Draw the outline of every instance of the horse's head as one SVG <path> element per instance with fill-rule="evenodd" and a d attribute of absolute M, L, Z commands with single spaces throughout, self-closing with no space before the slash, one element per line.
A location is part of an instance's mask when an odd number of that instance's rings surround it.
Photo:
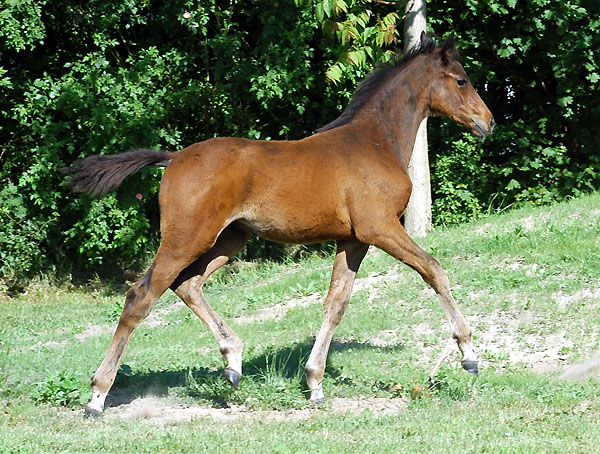
<path fill-rule="evenodd" d="M 431 85 L 429 104 L 430 111 L 433 115 L 446 116 L 451 118 L 470 129 L 475 135 L 484 138 L 493 131 L 495 123 L 493 116 L 472 85 L 462 65 L 456 60 L 457 54 L 453 35 L 451 35 L 442 45 L 433 52 L 431 58 L 435 58 L 434 67 L 434 75 Z M 421 46 L 425 46 L 429 39 L 423 31 L 421 35 Z"/>

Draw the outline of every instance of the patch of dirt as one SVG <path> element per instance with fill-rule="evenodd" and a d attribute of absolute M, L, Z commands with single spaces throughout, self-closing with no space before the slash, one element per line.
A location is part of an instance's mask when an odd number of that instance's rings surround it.
<path fill-rule="evenodd" d="M 384 273 L 376 273 L 363 278 L 356 279 L 353 288 L 353 294 L 363 290 L 368 290 L 369 292 L 367 299 L 368 306 L 371 307 L 374 303 L 375 298 L 381 293 L 381 287 L 387 285 L 391 282 L 398 282 L 400 275 L 397 266 L 388 270 Z"/>
<path fill-rule="evenodd" d="M 232 319 L 233 320 L 240 324 L 245 324 L 269 320 L 280 320 L 285 317 L 285 316 L 290 309 L 298 307 L 306 307 L 317 302 L 322 301 L 322 295 L 319 293 L 314 293 L 298 298 L 293 298 L 284 302 L 276 304 L 260 310 L 252 314 L 243 314 Z"/>
<path fill-rule="evenodd" d="M 157 327 L 166 325 L 169 323 L 163 317 L 180 308 L 186 305 L 181 301 L 179 300 L 163 308 L 158 309 L 154 309 L 142 323 L 144 326 L 151 327 Z M 118 321 L 113 324 L 88 324 L 86 328 L 75 336 L 76 339 L 83 341 L 92 337 L 97 337 L 106 334 L 112 334 L 116 328 Z"/>
<path fill-rule="evenodd" d="M 557 292 L 552 295 L 552 300 L 556 302 L 561 308 L 565 308 L 570 304 L 579 302 L 586 299 L 591 299 L 595 301 L 600 300 L 600 280 L 594 288 L 583 289 L 572 294 L 566 294 L 563 292 Z"/>
<path fill-rule="evenodd" d="M 236 322 L 242 325 L 270 320 L 280 320 L 284 318 L 290 309 L 301 307 L 306 307 L 317 303 L 322 304 L 327 294 L 316 292 L 308 295 L 297 298 L 292 298 L 284 302 L 278 303 L 260 310 L 253 313 L 240 315 L 232 319 Z M 379 291 L 378 287 L 398 277 L 398 273 L 394 269 L 384 274 L 373 274 L 367 277 L 359 278 L 354 281 L 353 294 L 362 290 L 369 290 L 368 302 L 371 303 Z"/>
<path fill-rule="evenodd" d="M 379 347 L 390 347 L 398 344 L 401 340 L 397 329 L 390 329 L 388 330 L 383 330 L 379 332 L 373 337 L 371 338 L 369 343 L 374 346 Z"/>
<path fill-rule="evenodd" d="M 524 218 L 523 218 L 518 222 L 522 227 L 524 232 L 527 233 L 531 231 L 535 228 L 536 222 L 536 218 L 535 220 L 533 216 L 528 216 Z"/>
<path fill-rule="evenodd" d="M 576 380 L 584 380 L 591 377 L 600 378 L 600 355 L 580 364 L 568 365 L 569 353 L 577 347 L 568 337 L 565 330 L 543 330 L 547 323 L 542 313 L 538 314 L 528 310 L 517 312 L 497 310 L 489 314 L 467 316 L 468 321 L 474 329 L 477 338 L 475 343 L 484 367 L 486 362 L 498 365 L 519 365 L 524 366 L 537 373 L 551 373 L 562 372 L 561 378 Z M 566 309 L 571 305 L 587 301 L 592 302 L 600 300 L 600 282 L 571 294 L 560 291 L 553 294 L 551 298 L 560 308 Z M 519 261 L 512 264 L 504 264 L 507 268 L 518 269 L 528 274 L 542 272 L 535 264 L 526 265 Z M 586 340 L 587 349 L 596 345 L 599 333 L 590 333 Z M 481 296 L 483 292 L 474 292 L 468 296 L 474 300 Z M 510 298 L 516 303 L 518 298 Z"/>
<path fill-rule="evenodd" d="M 526 331 L 528 326 L 543 326 L 542 315 L 537 315 L 529 311 L 523 311 L 517 316 L 509 312 L 497 310 L 490 314 L 466 317 L 471 326 L 483 325 L 475 330 L 477 337 L 475 344 L 483 363 L 484 367 L 486 362 L 498 365 L 508 364 L 517 365 L 524 365 L 537 373 L 546 373 L 558 370 L 564 366 L 568 358 L 567 352 L 574 346 L 572 341 L 566 338 L 565 333 L 561 331 L 554 333 L 531 333 Z"/>
<path fill-rule="evenodd" d="M 492 225 L 491 223 L 486 223 L 473 229 L 473 232 L 477 234 L 484 235 L 491 233 Z"/>
<path fill-rule="evenodd" d="M 162 318 L 176 310 L 186 307 L 185 303 L 180 300 L 175 301 L 177 302 L 171 303 L 165 307 L 158 309 L 153 310 L 142 323 L 146 326 L 151 327 L 155 327 L 167 325 L 170 323 Z M 173 323 L 181 323 L 181 320 L 178 320 Z"/>
<path fill-rule="evenodd" d="M 112 325 L 100 324 L 88 324 L 84 330 L 79 333 L 75 335 L 75 338 L 81 341 L 85 340 L 92 337 L 96 337 L 113 332 L 116 327 L 116 323 Z"/>
<path fill-rule="evenodd" d="M 353 293 L 356 292 L 367 289 L 371 291 L 377 291 L 378 287 L 379 287 L 393 281 L 399 277 L 398 269 L 391 269 L 384 273 L 378 273 L 374 274 L 361 278 L 356 278 L 353 288 Z"/>
<path fill-rule="evenodd" d="M 523 272 L 526 276 L 531 277 L 539 276 L 544 274 L 545 270 L 542 266 L 541 268 L 537 263 L 526 264 L 524 257 L 514 262 L 510 263 L 505 259 L 497 265 L 495 265 L 501 269 L 508 270 L 515 270 Z"/>
<path fill-rule="evenodd" d="M 521 228 L 523 233 L 528 233 L 544 225 L 551 217 L 551 213 L 543 213 L 534 217 L 532 215 L 521 218 L 505 224 L 503 229 L 498 230 L 498 227 L 491 223 L 486 223 L 473 229 L 473 232 L 477 234 L 486 235 L 493 233 L 512 233 L 517 227 Z"/>
<path fill-rule="evenodd" d="M 284 318 L 289 310 L 296 308 L 306 307 L 312 304 L 318 303 L 322 304 L 326 295 L 318 292 L 304 296 L 290 299 L 284 302 L 278 303 L 253 313 L 240 315 L 232 319 L 241 324 L 245 324 L 259 322 L 269 320 L 280 320 Z M 366 289 L 370 291 L 368 301 L 370 304 L 379 291 L 378 287 L 385 283 L 396 279 L 399 275 L 396 270 L 392 270 L 383 274 L 380 273 L 361 278 L 356 279 L 353 289 L 353 293 Z"/>
<path fill-rule="evenodd" d="M 148 396 L 136 399 L 127 404 L 109 408 L 105 411 L 104 418 L 108 420 L 144 420 L 158 425 L 173 424 L 203 418 L 209 418 L 217 422 L 227 422 L 248 419 L 258 419 L 262 421 L 286 421 L 303 420 L 329 413 L 341 414 L 346 413 L 357 415 L 367 411 L 375 415 L 393 415 L 405 410 L 409 402 L 409 398 L 395 398 L 391 399 L 381 398 L 358 399 L 348 398 L 333 398 L 321 407 L 297 410 L 251 410 L 242 405 L 225 408 L 214 408 L 197 405 L 175 404 L 170 404 L 168 400 L 158 397 Z"/>
<path fill-rule="evenodd" d="M 44 343 L 40 341 L 34 345 L 27 347 L 26 349 L 30 350 L 34 350 L 44 348 L 58 348 L 64 346 L 68 344 L 68 340 L 64 340 L 62 341 L 52 341 L 44 342 Z"/>
<path fill-rule="evenodd" d="M 585 381 L 592 377 L 600 378 L 600 354 L 582 363 L 574 364 L 566 368 L 566 369 L 560 376 L 561 379 L 575 381 Z"/>

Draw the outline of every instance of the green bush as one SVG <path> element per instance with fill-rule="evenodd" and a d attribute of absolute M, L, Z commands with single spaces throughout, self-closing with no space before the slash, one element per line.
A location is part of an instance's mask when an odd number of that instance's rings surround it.
<path fill-rule="evenodd" d="M 436 157 L 435 164 L 431 169 L 432 185 L 434 189 L 432 210 L 437 224 L 453 224 L 463 222 L 480 216 L 485 208 L 484 202 L 490 179 L 490 166 L 486 164 L 483 158 L 484 151 L 477 139 L 467 133 L 463 133 L 462 138 L 453 142 L 449 150 L 445 150 Z"/>
<path fill-rule="evenodd" d="M 1 154 L 0 183 L 10 189 L 3 190 L 0 235 L 3 280 L 10 288 L 43 271 L 52 270 L 81 277 L 118 275 L 120 270 L 143 267 L 158 243 L 160 169 L 145 169 L 128 179 L 116 193 L 97 200 L 69 193 L 57 169 L 92 154 L 111 154 L 142 147 L 176 150 L 200 140 L 229 135 L 266 139 L 295 139 L 310 134 L 315 127 L 326 122 L 337 104 L 336 98 L 323 102 L 323 93 L 331 90 L 321 75 L 325 68 L 318 50 L 318 30 L 310 4 L 300 8 L 292 3 L 257 5 L 240 0 L 227 4 L 214 0 L 158 3 L 136 0 L 84 3 L 68 0 L 64 2 L 10 2 L 0 14 L 0 64 L 0 110 L 5 120 L 0 126 Z M 249 256 L 280 254 L 281 248 L 254 241 Z M 16 213 L 9 213 L 11 207 L 19 207 Z"/>
<path fill-rule="evenodd" d="M 31 215 L 18 192 L 18 188 L 13 184 L 9 184 L 0 191 L 0 287 L 11 288 L 23 283 L 25 277 L 42 271 L 46 262 L 42 245 L 45 239 L 45 233 L 48 226 L 53 220 Z"/>
<path fill-rule="evenodd" d="M 81 277 L 118 275 L 126 268 L 140 269 L 159 241 L 159 212 L 157 198 L 161 170 L 146 169 L 127 179 L 117 193 L 96 201 L 68 192 L 57 169 L 85 156 L 117 153 L 141 147 L 174 150 L 216 136 L 237 136 L 264 139 L 299 139 L 336 117 L 347 102 L 356 85 L 377 59 L 388 58 L 393 47 L 401 44 L 401 15 L 395 2 L 299 0 L 166 1 L 134 0 L 95 2 L 7 1 L 0 11 L 0 224 L 0 280 L 4 286 L 17 287 L 35 274 L 53 272 Z M 481 146 L 465 136 L 464 129 L 446 120 L 429 122 L 435 223 L 458 223 L 490 210 L 516 203 L 545 203 L 600 187 L 600 158 L 596 150 L 598 140 L 600 72 L 600 3 L 578 0 L 565 2 L 496 0 L 490 2 L 433 0 L 427 4 L 429 29 L 442 37 L 455 30 L 468 74 L 495 116 L 498 125 L 494 134 Z M 247 257 L 280 257 L 286 250 L 254 239 Z"/>
<path fill-rule="evenodd" d="M 429 24 L 437 33 L 446 33 L 449 28 L 455 31 L 463 58 L 463 63 L 474 84 L 494 115 L 497 123 L 496 129 L 481 147 L 482 152 L 472 151 L 479 157 L 480 167 L 473 167 L 472 157 L 463 152 L 466 173 L 472 172 L 468 182 L 461 181 L 476 198 L 482 209 L 502 207 L 514 203 L 528 203 L 541 204 L 600 188 L 600 157 L 596 151 L 598 139 L 596 124 L 600 121 L 600 104 L 597 94 L 600 88 L 600 3 L 583 0 L 574 0 L 566 2 L 500 0 L 485 2 L 473 0 L 457 3 L 444 0 L 428 1 Z M 438 127 L 429 128 L 429 136 L 435 170 L 446 167 L 446 158 L 456 156 L 463 140 L 463 128 L 449 123 L 432 123 Z M 433 190 L 435 196 L 447 197 L 449 183 L 436 174 Z M 458 218 L 467 217 L 472 208 L 470 201 Z M 436 213 L 441 214 L 440 201 Z"/>
<path fill-rule="evenodd" d="M 86 403 L 92 395 L 86 378 L 84 381 L 82 374 L 75 374 L 69 371 L 56 372 L 48 375 L 45 381 L 36 383 L 32 395 L 33 399 L 37 402 L 49 403 L 53 406 L 77 407 Z"/>

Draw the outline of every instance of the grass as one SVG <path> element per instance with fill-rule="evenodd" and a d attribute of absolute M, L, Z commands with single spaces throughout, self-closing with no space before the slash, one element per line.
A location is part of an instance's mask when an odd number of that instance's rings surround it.
<path fill-rule="evenodd" d="M 209 418 L 159 425 L 152 418 L 83 420 L 81 406 L 89 397 L 89 379 L 105 354 L 123 298 L 100 292 L 65 291 L 41 286 L 29 289 L 27 294 L 0 302 L 0 453 L 95 452 L 212 452 L 218 449 L 234 452 L 297 453 L 394 452 L 595 453 L 600 442 L 600 384 L 597 379 L 570 383 L 557 378 L 565 366 L 596 355 L 600 346 L 600 193 L 549 207 L 520 209 L 457 227 L 437 230 L 419 243 L 442 263 L 451 279 L 454 295 L 473 328 L 482 361 L 481 375 L 475 379 L 460 369 L 455 350 L 436 374 L 436 387 L 429 387 L 428 374 L 447 343 L 448 333 L 440 303 L 416 273 L 382 253 L 370 252 L 359 271 L 360 289 L 356 291 L 332 344 L 324 381 L 326 396 L 361 401 L 378 398 L 402 399 L 407 408 L 397 413 L 338 413 L 328 405 L 316 409 L 307 400 L 302 369 L 323 316 L 320 303 L 292 305 L 309 295 L 326 293 L 333 256 L 313 254 L 296 263 L 264 263 L 250 267 L 240 263 L 219 271 L 206 287 L 207 298 L 245 342 L 244 375 L 238 391 L 231 390 L 222 377 L 223 362 L 213 339 L 202 323 L 169 292 L 156 305 L 157 324 L 143 323 L 132 338 L 114 387 L 112 415 L 119 415 L 130 400 L 149 394 L 159 397 L 161 409 L 200 405 L 228 416 L 229 406 L 247 410 L 220 422 Z M 270 307 L 285 304 L 290 306 L 279 321 L 268 317 Z M 85 335 L 90 325 L 100 326 L 95 335 Z"/>
<path fill-rule="evenodd" d="M 241 405 L 254 410 L 284 410 L 292 408 L 299 409 L 308 407 L 309 403 L 305 396 L 302 380 L 303 376 L 303 366 L 308 358 L 308 354 L 304 354 L 302 348 L 294 345 L 285 353 L 280 352 L 268 353 L 259 358 L 255 358 L 246 369 L 239 388 L 236 392 L 226 381 L 220 372 L 208 375 L 200 374 L 189 371 L 186 377 L 184 392 L 188 396 L 200 398 L 211 406 L 222 407 L 227 407 L 233 404 Z"/>

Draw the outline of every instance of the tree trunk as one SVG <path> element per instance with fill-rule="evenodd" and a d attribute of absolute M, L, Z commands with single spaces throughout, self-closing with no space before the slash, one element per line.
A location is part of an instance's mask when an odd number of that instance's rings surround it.
<path fill-rule="evenodd" d="M 432 230 L 431 193 L 429 164 L 427 142 L 427 117 L 421 124 L 418 130 L 408 171 L 413 184 L 413 189 L 404 217 L 404 225 L 410 236 L 422 237 Z M 426 30 L 426 0 L 408 0 L 406 4 L 406 14 L 404 22 L 404 48 L 405 52 L 420 41 L 420 33 Z"/>

